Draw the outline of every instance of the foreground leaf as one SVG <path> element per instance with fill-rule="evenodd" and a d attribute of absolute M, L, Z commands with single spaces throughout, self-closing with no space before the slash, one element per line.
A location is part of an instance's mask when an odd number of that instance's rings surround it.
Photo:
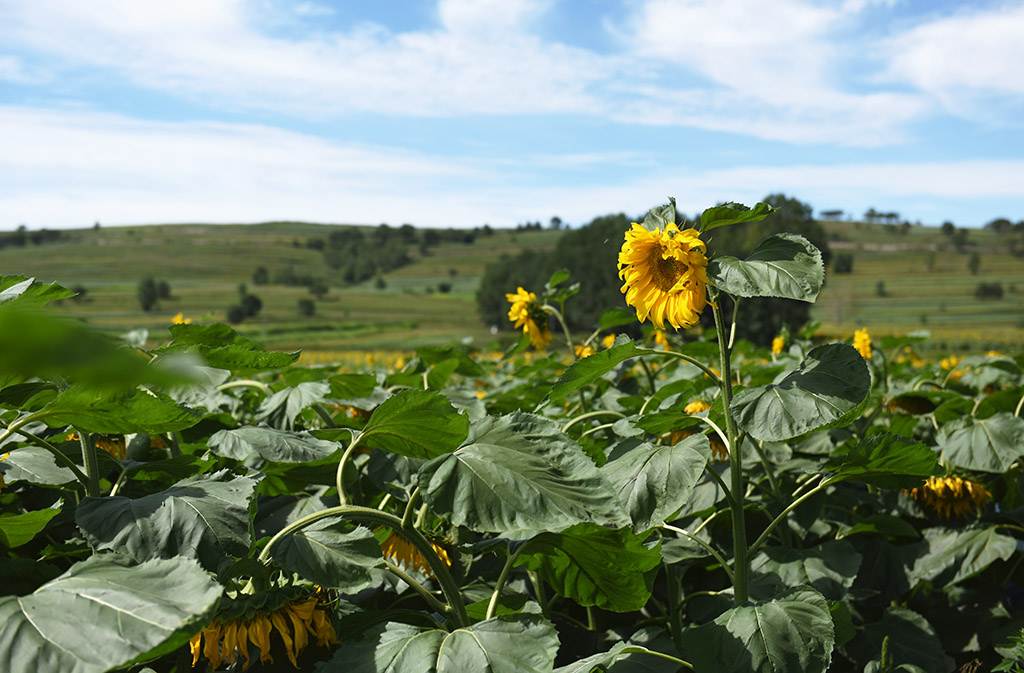
<path fill-rule="evenodd" d="M 924 477 L 944 474 L 944 470 L 939 464 L 935 452 L 925 445 L 910 438 L 886 433 L 879 433 L 863 439 L 850 451 L 835 458 L 826 465 L 826 469 L 847 480 L 862 482 L 885 488 L 912 488 L 920 485 Z"/>
<path fill-rule="evenodd" d="M 593 606 L 616 612 L 627 612 L 640 609 L 649 601 L 653 579 L 651 572 L 661 563 L 660 544 L 650 547 L 644 546 L 644 538 L 634 534 L 627 528 L 616 530 L 590 523 L 582 523 L 558 533 L 544 533 L 529 540 L 521 549 L 515 564 L 540 572 L 559 595 L 573 600 L 582 606 Z"/>
<path fill-rule="evenodd" d="M 814 303 L 824 281 L 824 268 L 821 252 L 803 237 L 795 234 L 781 233 L 769 237 L 759 243 L 744 261 L 730 256 L 717 257 L 709 263 L 707 273 L 709 281 L 720 290 L 731 295 L 741 297 L 774 297 L 791 299 Z"/>
<path fill-rule="evenodd" d="M 557 404 L 561 403 L 572 393 L 592 383 L 611 370 L 620 363 L 630 358 L 645 354 L 662 354 L 662 352 L 654 349 L 639 348 L 630 340 L 576 361 L 566 370 L 557 381 L 546 399 L 546 403 Z"/>
<path fill-rule="evenodd" d="M 448 400 L 435 393 L 419 390 L 403 390 L 387 400 L 375 409 L 365 427 L 360 442 L 370 446 L 386 450 L 413 458 L 432 458 L 449 453 L 457 448 L 468 436 L 469 418 L 457 412 Z"/>
<path fill-rule="evenodd" d="M 14 276 L 0 276 L 0 305 L 6 304 L 15 305 L 20 309 L 41 307 L 52 301 L 73 297 L 77 294 L 53 281 L 48 285 L 31 278 L 16 275 Z"/>
<path fill-rule="evenodd" d="M 363 527 L 358 527 L 351 531 L 347 530 L 350 526 L 337 520 L 325 519 L 304 528 L 294 534 L 285 536 L 274 546 L 272 557 L 285 568 L 322 587 L 336 589 L 346 593 L 356 593 L 369 585 L 372 581 L 371 569 L 381 564 L 382 556 L 380 544 L 371 531 Z"/>
<path fill-rule="evenodd" d="M 198 559 L 206 568 L 214 570 L 225 556 L 245 556 L 250 546 L 250 503 L 255 495 L 256 481 L 246 477 L 234 477 L 225 471 L 212 475 L 202 475 L 182 480 L 168 490 L 133 500 L 125 497 L 85 498 L 76 510 L 76 522 L 93 549 L 116 551 L 136 561 L 179 556 Z"/>
<path fill-rule="evenodd" d="M 819 593 L 806 587 L 796 587 L 775 600 L 732 608 L 711 622 L 685 631 L 682 640 L 682 657 L 693 663 L 696 673 L 812 673 L 822 673 L 828 669 L 834 644 L 834 633 L 831 615 L 827 602 Z"/>
<path fill-rule="evenodd" d="M 835 427 L 851 422 L 868 396 L 871 381 L 868 369 L 861 355 L 848 344 L 828 344 L 811 349 L 796 369 L 776 383 L 742 390 L 735 397 L 731 406 L 738 425 L 756 439 L 771 441 L 783 441 L 823 427 Z"/>
<path fill-rule="evenodd" d="M 474 424 L 467 444 L 452 453 L 435 459 L 423 466 L 418 479 L 422 495 L 433 511 L 457 525 L 464 525 L 478 532 L 493 532 L 516 538 L 529 537 L 538 532 L 563 530 L 580 522 L 629 524 L 628 516 L 619 503 L 612 486 L 576 443 L 566 436 L 553 421 L 534 415 L 516 412 L 507 416 L 486 418 Z"/>
<path fill-rule="evenodd" d="M 752 208 L 732 201 L 715 207 L 705 209 L 700 216 L 700 227 L 702 232 L 706 232 L 718 227 L 745 222 L 761 221 L 776 209 L 765 203 L 759 202 Z"/>
<path fill-rule="evenodd" d="M 154 434 L 178 431 L 194 426 L 202 417 L 178 405 L 166 395 L 148 393 L 138 389 L 117 392 L 78 386 L 74 386 L 63 392 L 40 412 L 40 418 L 52 427 L 72 426 L 87 432 L 110 434 L 125 434 L 142 432 Z"/>
<path fill-rule="evenodd" d="M 421 629 L 410 625 L 392 622 L 356 642 L 344 641 L 330 661 L 319 664 L 315 670 L 319 673 L 421 673 L 428 671 L 436 673 L 551 673 L 559 644 L 557 633 L 551 624 L 538 614 L 519 614 L 499 617 L 448 633 L 437 629 Z"/>
<path fill-rule="evenodd" d="M 1024 455 L 1024 418 L 1016 417 L 1008 412 L 1002 412 L 985 419 L 971 419 L 966 427 L 950 430 L 944 425 L 936 440 L 943 459 L 955 466 L 963 469 L 997 473 L 1006 472 L 1015 461 Z"/>
<path fill-rule="evenodd" d="M 0 598 L 0 670 L 40 673 L 100 673 L 170 652 L 184 645 L 206 622 L 221 595 L 221 587 L 193 561 L 180 558 L 150 561 L 134 567 L 126 567 L 124 559 L 102 554 L 75 565 L 63 575 L 44 585 L 28 596 Z"/>

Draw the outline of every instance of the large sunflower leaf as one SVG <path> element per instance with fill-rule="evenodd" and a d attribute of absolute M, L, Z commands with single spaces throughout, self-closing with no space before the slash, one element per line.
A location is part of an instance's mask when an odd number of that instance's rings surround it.
<path fill-rule="evenodd" d="M 773 596 L 789 587 L 800 585 L 808 585 L 819 591 L 829 600 L 837 601 L 843 598 L 857 577 L 863 558 L 849 542 L 832 540 L 809 549 L 801 550 L 785 547 L 770 547 L 759 553 L 751 562 L 751 595 L 755 598 Z"/>
<path fill-rule="evenodd" d="M 729 256 L 718 257 L 710 261 L 707 273 L 709 281 L 720 290 L 734 296 L 743 297 L 779 297 L 814 303 L 824 281 L 824 268 L 821 252 L 803 237 L 795 234 L 782 233 L 768 237 L 756 246 L 745 261 Z"/>
<path fill-rule="evenodd" d="M 413 458 L 433 458 L 447 454 L 456 449 L 467 438 L 469 426 L 469 417 L 458 413 L 449 401 L 436 393 L 414 389 L 401 391 L 381 404 L 376 408 L 365 426 L 360 442 L 375 448 L 380 448 Z"/>
<path fill-rule="evenodd" d="M 356 641 L 344 641 L 329 661 L 318 664 L 316 673 L 421 673 L 427 671 L 437 673 L 551 673 L 559 645 L 558 636 L 553 626 L 539 614 L 526 613 L 502 616 L 449 632 L 436 629 L 422 629 L 407 624 L 392 622 Z"/>
<path fill-rule="evenodd" d="M 674 197 L 668 197 L 669 203 L 655 207 L 649 210 L 641 224 L 646 229 L 649 231 L 660 229 L 664 230 L 669 223 L 676 223 L 678 215 L 676 205 L 676 201 Z"/>
<path fill-rule="evenodd" d="M 756 439 L 771 441 L 783 441 L 823 427 L 835 427 L 851 422 L 868 396 L 871 380 L 867 365 L 856 350 L 846 344 L 829 344 L 813 348 L 795 369 L 776 383 L 745 389 L 736 394 L 731 406 L 738 425 Z"/>
<path fill-rule="evenodd" d="M 380 544 L 370 530 L 360 526 L 351 531 L 352 526 L 334 519 L 324 519 L 280 539 L 273 548 L 272 558 L 288 570 L 296 573 L 322 587 L 337 589 L 345 593 L 355 593 L 367 587 L 373 580 L 370 570 L 381 565 L 382 555 Z"/>
<path fill-rule="evenodd" d="M 60 486 L 76 481 L 75 475 L 68 467 L 58 464 L 50 451 L 39 447 L 30 446 L 10 453 L 8 457 L 4 462 L 5 466 L 4 477 L 9 484 L 18 481 L 24 481 L 31 484 Z"/>
<path fill-rule="evenodd" d="M 1009 559 L 1016 550 L 1016 539 L 1010 536 L 999 534 L 996 528 L 974 528 L 960 531 L 943 528 L 929 528 L 924 531 L 924 540 L 913 547 L 918 551 L 913 560 L 913 565 L 908 574 L 912 584 L 924 579 L 939 586 L 948 586 L 972 577 L 981 572 L 995 561 Z"/>
<path fill-rule="evenodd" d="M 15 305 L 20 309 L 41 307 L 52 301 L 72 297 L 77 294 L 53 281 L 48 285 L 31 278 L 16 276 L 0 276 L 0 304 L 8 304 Z"/>
<path fill-rule="evenodd" d="M 848 452 L 832 459 L 824 468 L 848 480 L 867 483 L 885 488 L 912 488 L 919 485 L 923 478 L 944 473 L 933 450 L 925 445 L 910 438 L 886 433 L 878 433 L 862 440 Z"/>
<path fill-rule="evenodd" d="M 20 514 L 12 514 L 8 513 L 0 514 L 0 543 L 9 548 L 15 548 L 30 541 L 40 532 L 44 529 L 50 520 L 60 513 L 60 502 L 58 501 L 56 508 L 51 508 L 31 511 Z"/>
<path fill-rule="evenodd" d="M 658 653 L 647 648 L 620 641 L 606 652 L 596 654 L 558 668 L 554 673 L 591 673 L 595 671 L 602 673 L 677 673 L 680 669 L 677 663 L 659 656 Z"/>
<path fill-rule="evenodd" d="M 111 434 L 124 434 L 142 432 L 153 434 L 177 431 L 191 427 L 201 421 L 201 416 L 175 403 L 168 396 L 135 389 L 116 391 L 74 385 L 63 392 L 39 412 L 41 420 L 52 427 L 72 426 L 88 432 Z"/>
<path fill-rule="evenodd" d="M 463 525 L 479 532 L 493 532 L 516 538 L 530 537 L 537 532 L 562 530 L 580 522 L 630 524 L 629 518 L 618 501 L 612 486 L 577 444 L 564 434 L 553 421 L 531 414 L 515 412 L 506 416 L 486 418 L 473 424 L 468 442 L 452 453 L 436 458 L 422 467 L 419 474 L 419 486 L 432 511 L 458 525 Z"/>
<path fill-rule="evenodd" d="M 651 571 L 659 567 L 661 561 L 660 544 L 650 547 L 644 546 L 644 538 L 634 534 L 627 528 L 616 530 L 590 523 L 582 523 L 558 533 L 542 533 L 524 544 L 515 563 L 539 572 L 559 595 L 573 600 L 583 606 L 593 606 L 616 612 L 627 612 L 641 609 L 650 598 L 653 578 Z"/>
<path fill-rule="evenodd" d="M 226 430 L 220 430 L 209 437 L 208 444 L 210 450 L 218 455 L 243 461 L 256 456 L 268 461 L 286 463 L 304 463 L 324 459 L 339 449 L 337 443 L 319 439 L 306 432 L 295 432 L 264 427 L 245 426 L 241 428 Z"/>
<path fill-rule="evenodd" d="M 702 213 L 700 217 L 701 231 L 706 232 L 715 228 L 739 223 L 761 221 L 776 209 L 765 203 L 759 202 L 752 208 L 734 202 L 730 202 L 706 209 Z"/>
<path fill-rule="evenodd" d="M 1006 472 L 1015 461 L 1024 455 L 1024 418 L 1016 417 L 1008 412 L 1003 412 L 984 419 L 971 419 L 966 427 L 950 430 L 946 425 L 941 429 L 936 440 L 942 459 L 959 468 L 986 472 L 1001 473 Z"/>
<path fill-rule="evenodd" d="M 955 662 L 946 655 L 944 645 L 929 622 L 919 614 L 905 607 L 891 606 L 886 608 L 882 620 L 864 625 L 860 635 L 850 643 L 848 651 L 856 653 L 881 653 L 884 639 L 888 638 L 888 651 L 892 658 L 893 671 L 899 670 L 904 666 L 915 666 L 913 670 L 934 671 L 951 671 L 955 669 Z M 876 658 L 862 669 L 870 673 L 882 670 Z"/>
<path fill-rule="evenodd" d="M 221 594 L 222 588 L 192 560 L 180 558 L 151 561 L 129 568 L 125 560 L 113 555 L 99 555 L 73 566 L 69 571 L 26 596 L 0 597 L 0 670 L 40 673 L 100 673 L 166 654 L 184 645 L 207 621 Z"/>
<path fill-rule="evenodd" d="M 696 433 L 671 446 L 642 443 L 637 440 L 624 440 L 613 449 L 608 462 L 600 469 L 612 484 L 620 501 L 629 513 L 636 531 L 646 530 L 661 524 L 686 504 L 707 463 L 710 452 L 709 440 L 702 434 Z"/>
<path fill-rule="evenodd" d="M 807 587 L 796 587 L 780 597 L 770 601 L 734 607 L 707 624 L 683 632 L 681 653 L 692 664 L 696 673 L 776 673 L 781 670 L 790 673 L 822 673 L 828 669 L 834 644 L 834 630 L 828 602 L 817 592 Z"/>
<path fill-rule="evenodd" d="M 202 475 L 182 480 L 166 491 L 134 499 L 123 497 L 85 498 L 76 510 L 76 522 L 93 549 L 116 551 L 136 561 L 179 556 L 198 559 L 206 568 L 214 570 L 225 556 L 245 556 L 250 546 L 250 504 L 255 495 L 256 481 L 247 477 L 236 477 L 225 471 L 211 475 Z"/>
<path fill-rule="evenodd" d="M 330 384 L 320 381 L 300 383 L 277 392 L 263 400 L 256 414 L 256 422 L 285 430 L 293 430 L 295 418 L 306 408 L 315 404 L 322 402 L 330 391 Z"/>

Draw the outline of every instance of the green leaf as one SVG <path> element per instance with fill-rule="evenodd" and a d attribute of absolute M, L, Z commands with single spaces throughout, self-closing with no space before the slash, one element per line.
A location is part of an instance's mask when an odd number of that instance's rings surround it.
<path fill-rule="evenodd" d="M 269 462 L 294 463 L 302 463 L 324 459 L 338 451 L 338 445 L 334 442 L 318 439 L 307 432 L 295 432 L 264 427 L 245 426 L 241 428 L 217 431 L 208 439 L 208 446 L 215 454 L 244 462 L 257 456 Z"/>
<path fill-rule="evenodd" d="M 626 642 L 617 642 L 609 651 L 593 655 L 564 666 L 555 669 L 554 673 L 591 673 L 595 671 L 602 673 L 676 673 L 681 670 L 678 664 L 657 655 L 647 648 L 630 644 Z M 629 652 L 623 653 L 628 648 Z"/>
<path fill-rule="evenodd" d="M 729 202 L 703 211 L 700 217 L 700 225 L 702 233 L 718 227 L 745 222 L 754 222 L 763 220 L 767 215 L 775 211 L 773 207 L 765 203 L 759 202 L 751 209 L 744 205 L 733 202 Z"/>
<path fill-rule="evenodd" d="M 77 481 L 74 473 L 66 466 L 57 464 L 53 455 L 46 449 L 32 446 L 11 452 L 4 464 L 6 468 L 4 475 L 5 480 L 9 483 L 21 481 L 36 485 L 49 486 L 60 486 Z"/>
<path fill-rule="evenodd" d="M 206 568 L 214 570 L 225 556 L 245 557 L 251 543 L 250 524 L 250 506 L 255 496 L 256 481 L 247 477 L 235 477 L 226 471 L 184 479 L 165 491 L 135 499 L 121 497 L 85 498 L 76 510 L 75 519 L 90 545 L 98 551 L 109 550 L 118 552 L 135 561 L 179 556 L 198 559 Z"/>
<path fill-rule="evenodd" d="M 507 591 L 500 595 L 496 607 L 494 614 L 499 616 L 503 615 L 520 614 L 528 602 L 529 598 L 526 594 L 514 594 Z M 471 621 L 483 621 L 485 617 L 490 604 L 491 597 L 489 596 L 473 603 L 466 605 L 467 614 Z"/>
<path fill-rule="evenodd" d="M 21 309 L 42 307 L 52 301 L 73 297 L 77 293 L 54 282 L 48 285 L 37 281 L 33 278 L 15 275 L 16 276 L 0 276 L 0 305 L 13 305 Z"/>
<path fill-rule="evenodd" d="M 557 404 L 562 402 L 572 393 L 594 382 L 624 360 L 644 354 L 660 354 L 657 350 L 637 348 L 634 342 L 630 340 L 576 361 L 563 373 L 554 386 L 548 396 L 545 403 Z"/>
<path fill-rule="evenodd" d="M 432 458 L 447 454 L 456 449 L 467 437 L 469 425 L 468 417 L 458 413 L 447 399 L 435 393 L 419 390 L 403 390 L 387 400 L 375 409 L 364 429 L 360 442 L 413 458 Z"/>
<path fill-rule="evenodd" d="M 676 201 L 674 197 L 668 197 L 669 203 L 651 209 L 645 217 L 641 225 L 650 232 L 659 229 L 664 230 L 669 223 L 676 223 L 677 212 L 676 205 Z"/>
<path fill-rule="evenodd" d="M 156 350 L 156 354 L 179 353 L 195 353 L 201 355 L 210 367 L 239 371 L 256 371 L 286 367 L 298 359 L 300 353 L 267 352 L 264 347 L 240 335 L 230 327 L 222 323 L 215 323 L 204 325 L 172 325 L 168 328 L 173 336 L 171 344 L 164 348 Z"/>
<path fill-rule="evenodd" d="M 857 534 L 879 534 L 891 538 L 920 538 L 920 534 L 914 526 L 898 517 L 885 514 L 871 514 L 851 527 L 841 526 L 835 535 L 838 540 Z"/>
<path fill-rule="evenodd" d="M 126 567 L 124 560 L 112 555 L 99 555 L 75 565 L 67 572 L 27 596 L 0 598 L 0 657 L 4 670 L 40 673 L 101 673 L 165 654 L 185 645 L 190 637 L 206 624 L 221 595 L 222 588 L 193 561 L 180 558 L 150 561 L 134 567 Z"/>
<path fill-rule="evenodd" d="M 636 531 L 646 530 L 662 524 L 686 504 L 695 485 L 703 473 L 710 454 L 710 444 L 706 436 L 698 433 L 685 438 L 674 446 L 655 445 L 634 440 L 625 440 L 614 447 L 607 462 L 601 469 L 616 491 L 619 500 L 629 513 Z"/>
<path fill-rule="evenodd" d="M 499 617 L 449 632 L 436 629 L 423 629 L 405 624 L 392 622 L 357 641 L 344 641 L 330 660 L 317 665 L 316 673 L 402 673 L 485 673 L 551 673 L 559 644 L 557 633 L 551 624 L 538 614 L 519 614 Z"/>
<path fill-rule="evenodd" d="M 707 275 L 710 282 L 720 290 L 734 296 L 743 297 L 775 297 L 791 299 L 814 303 L 824 281 L 824 270 L 821 252 L 802 236 L 784 233 L 771 236 L 759 243 L 745 260 L 727 256 L 715 258 L 709 262 Z"/>
<path fill-rule="evenodd" d="M 293 430 L 295 419 L 303 410 L 312 405 L 322 402 L 330 391 L 330 385 L 324 382 L 304 382 L 292 387 L 286 388 L 264 399 L 257 411 L 255 419 L 257 423 L 262 423 L 285 430 Z"/>
<path fill-rule="evenodd" d="M 927 580 L 938 586 L 948 586 L 970 578 L 984 570 L 995 561 L 1009 559 L 1016 549 L 1016 541 L 1014 537 L 998 534 L 996 527 L 984 528 L 973 528 L 961 531 L 944 528 L 929 528 L 924 531 L 924 541 L 913 547 L 917 550 L 912 567 L 908 573 L 912 585 L 921 580 Z"/>
<path fill-rule="evenodd" d="M 381 545 L 371 531 L 361 526 L 350 531 L 351 526 L 335 519 L 324 519 L 280 539 L 273 548 L 272 558 L 287 569 L 322 587 L 336 589 L 345 593 L 356 593 L 374 582 L 370 570 L 381 565 L 382 559 Z"/>
<path fill-rule="evenodd" d="M 881 620 L 864 626 L 860 635 L 851 642 L 848 651 L 873 655 L 877 664 L 877 656 L 881 653 L 883 640 L 888 636 L 888 651 L 892 657 L 892 664 L 896 668 L 907 665 L 916 666 L 925 671 L 953 671 L 956 667 L 954 661 L 944 653 L 945 647 L 933 628 L 924 617 L 905 607 L 892 606 L 887 608 Z M 870 669 L 866 666 L 864 670 L 880 670 L 876 668 Z"/>
<path fill-rule="evenodd" d="M 886 433 L 878 433 L 863 439 L 848 452 L 834 458 L 825 466 L 826 470 L 834 472 L 843 479 L 867 483 L 885 488 L 913 488 L 920 485 L 924 477 L 944 474 L 944 469 L 940 466 L 934 451 L 925 445 L 910 438 Z"/>
<path fill-rule="evenodd" d="M 557 270 L 553 273 L 547 283 L 547 288 L 552 289 L 566 280 L 570 277 L 570 273 L 567 269 L 563 269 Z"/>
<path fill-rule="evenodd" d="M 515 562 L 541 574 L 558 595 L 571 599 L 583 606 L 593 606 L 616 612 L 627 612 L 641 609 L 650 598 L 654 571 L 661 563 L 660 544 L 652 547 L 645 546 L 643 537 L 634 534 L 627 528 L 616 530 L 591 523 L 581 523 L 558 533 L 543 533 L 531 539 L 523 545 Z"/>
<path fill-rule="evenodd" d="M 866 364 L 858 352 L 847 344 L 827 344 L 810 350 L 798 366 L 776 383 L 742 390 L 734 398 L 731 407 L 738 425 L 756 439 L 771 441 L 782 441 L 825 427 L 834 427 L 848 424 L 856 417 L 870 390 L 871 378 Z"/>
<path fill-rule="evenodd" d="M 335 403 L 343 405 L 358 406 L 358 403 L 371 398 L 377 389 L 377 381 L 376 376 L 369 374 L 341 374 L 329 377 L 327 381 L 330 386 L 330 396 Z M 371 409 L 384 400 L 380 399 L 373 402 Z"/>
<path fill-rule="evenodd" d="M 566 436 L 553 421 L 534 415 L 516 412 L 506 416 L 486 418 L 473 424 L 468 442 L 453 453 L 436 458 L 422 467 L 419 474 L 419 485 L 423 497 L 437 514 L 479 532 L 494 532 L 515 538 L 531 537 L 537 531 L 559 531 L 581 522 L 629 524 L 628 516 L 618 501 L 612 486 L 576 443 Z"/>
<path fill-rule="evenodd" d="M 692 663 L 696 673 L 822 673 L 828 669 L 834 644 L 833 624 L 828 604 L 819 593 L 806 587 L 796 587 L 777 599 L 730 609 L 710 623 L 683 631 L 681 650 L 683 657 Z"/>
<path fill-rule="evenodd" d="M 779 547 L 767 548 L 752 560 L 750 590 L 753 598 L 765 598 L 776 595 L 795 585 L 810 585 L 829 600 L 838 600 L 844 597 L 856 578 L 863 558 L 849 542 L 830 541 L 809 549 L 801 550 Z"/>
<path fill-rule="evenodd" d="M 146 392 L 138 389 L 116 391 L 73 385 L 58 396 L 40 412 L 40 418 L 52 427 L 72 426 L 87 432 L 110 434 L 125 434 L 141 432 L 155 434 L 178 431 L 193 426 L 201 420 L 201 416 L 176 404 L 167 395 Z"/>
<path fill-rule="evenodd" d="M 32 511 L 20 514 L 0 514 L 0 543 L 9 548 L 15 548 L 30 541 L 45 528 L 48 522 L 60 512 L 59 502 L 58 507 Z"/>
<path fill-rule="evenodd" d="M 611 308 L 604 311 L 599 318 L 598 329 L 602 331 L 622 326 L 635 324 L 636 320 L 636 313 L 630 310 L 621 308 Z"/>
<path fill-rule="evenodd" d="M 985 419 L 970 419 L 967 426 L 952 430 L 948 425 L 942 427 L 936 439 L 937 447 L 943 460 L 961 469 L 998 473 L 1005 473 L 1015 461 L 1024 455 L 1024 418 L 1016 417 L 1008 412 L 1002 412 Z"/>

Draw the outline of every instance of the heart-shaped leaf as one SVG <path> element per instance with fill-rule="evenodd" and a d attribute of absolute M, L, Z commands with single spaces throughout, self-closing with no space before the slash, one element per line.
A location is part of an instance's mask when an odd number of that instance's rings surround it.
<path fill-rule="evenodd" d="M 821 252 L 803 237 L 795 234 L 782 233 L 771 236 L 757 245 L 746 260 L 725 256 L 712 259 L 708 266 L 708 279 L 717 288 L 731 295 L 741 297 L 773 297 L 793 299 L 814 303 L 824 281 L 824 268 Z"/>

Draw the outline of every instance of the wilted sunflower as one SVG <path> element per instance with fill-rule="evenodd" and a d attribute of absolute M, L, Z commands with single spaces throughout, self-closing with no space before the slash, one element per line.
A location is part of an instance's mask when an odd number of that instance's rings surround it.
<path fill-rule="evenodd" d="M 124 435 L 107 435 L 97 434 L 92 437 L 96 447 L 108 453 L 115 458 L 120 460 L 124 460 L 126 456 L 126 443 Z M 67 441 L 79 441 L 80 438 L 77 432 L 67 434 Z"/>
<path fill-rule="evenodd" d="M 648 318 L 660 329 L 664 329 L 665 321 L 677 329 L 691 327 L 696 324 L 706 303 L 707 268 L 706 247 L 695 228 L 680 230 L 675 223 L 668 223 L 663 231 L 659 228 L 651 231 L 634 222 L 627 233 L 618 258 L 619 277 L 623 282 L 621 290 L 626 296 L 626 302 L 637 310 L 637 320 L 643 321 Z"/>
<path fill-rule="evenodd" d="M 515 293 L 506 294 L 506 298 L 512 305 L 507 316 L 517 329 L 521 327 L 536 349 L 545 349 L 552 342 L 552 335 L 547 325 L 548 317 L 538 300 L 535 293 L 528 292 L 520 286 Z"/>
<path fill-rule="evenodd" d="M 729 458 L 729 454 L 728 449 L 715 432 L 708 437 L 713 459 L 720 462 L 726 462 Z M 698 432 L 693 429 L 686 429 L 684 430 L 672 430 L 669 436 L 669 442 L 671 446 L 674 446 L 684 439 Z"/>
<path fill-rule="evenodd" d="M 870 336 L 866 328 L 862 328 L 855 331 L 853 339 L 853 347 L 861 354 L 864 359 L 870 360 L 872 356 L 872 344 Z"/>
<path fill-rule="evenodd" d="M 384 556 L 392 559 L 399 565 L 414 569 L 425 574 L 434 575 L 426 559 L 416 546 L 394 531 L 392 531 L 381 545 Z M 446 566 L 451 567 L 452 564 L 446 549 L 431 540 L 431 545 L 442 561 Z"/>
<path fill-rule="evenodd" d="M 193 658 L 192 667 L 197 664 L 200 656 L 205 656 L 213 671 L 243 660 L 242 671 L 247 670 L 250 664 L 249 644 L 255 645 L 259 651 L 260 663 L 273 663 L 271 652 L 271 634 L 276 631 L 284 646 L 285 652 L 293 666 L 298 669 L 297 658 L 310 642 L 310 636 L 315 637 L 318 645 L 325 646 L 336 644 L 339 640 L 328 613 L 320 607 L 316 595 L 289 602 L 271 611 L 258 611 L 253 616 L 214 621 L 191 639 L 189 644 Z"/>
<path fill-rule="evenodd" d="M 939 516 L 946 519 L 966 517 L 981 509 L 991 497 L 984 485 L 955 476 L 928 477 L 924 484 L 907 492 L 908 495 L 934 510 Z"/>

